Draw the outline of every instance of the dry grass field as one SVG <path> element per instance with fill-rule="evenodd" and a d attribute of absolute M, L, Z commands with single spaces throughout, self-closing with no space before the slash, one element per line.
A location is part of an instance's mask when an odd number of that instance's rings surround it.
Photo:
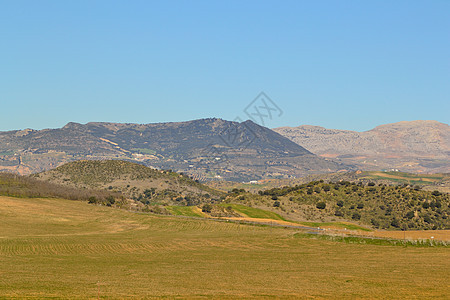
<path fill-rule="evenodd" d="M 355 244 L 299 237 L 299 230 L 237 224 L 230 222 L 139 214 L 111 208 L 95 206 L 81 202 L 53 199 L 32 199 L 0 197 L 0 298 L 64 298 L 68 299 L 155 298 L 221 299 L 300 298 L 390 298 L 446 298 L 450 293 L 450 247 L 409 247 Z"/>

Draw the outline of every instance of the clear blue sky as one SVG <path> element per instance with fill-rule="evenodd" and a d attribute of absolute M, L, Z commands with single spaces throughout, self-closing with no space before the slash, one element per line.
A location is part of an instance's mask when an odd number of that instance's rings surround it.
<path fill-rule="evenodd" d="M 340 129 L 367 130 L 377 125 L 405 120 L 437 120 L 449 124 L 450 116 L 450 1 L 400 1 L 247 1 L 110 1 L 44 1 L 0 0 L 0 130 L 31 128 L 37 129 L 61 127 L 70 121 L 80 122 L 99 121 L 146 123 L 187 120 L 210 117 L 218 117 L 231 120 L 237 116 L 246 117 L 242 110 L 263 90 L 285 112 L 265 125 L 272 127 L 308 124 Z"/>

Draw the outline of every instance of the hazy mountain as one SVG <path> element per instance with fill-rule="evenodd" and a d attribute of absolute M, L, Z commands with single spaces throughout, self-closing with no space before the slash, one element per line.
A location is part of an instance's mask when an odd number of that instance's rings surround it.
<path fill-rule="evenodd" d="M 363 132 L 329 129 L 317 126 L 304 125 L 297 127 L 281 127 L 274 130 L 312 152 L 323 157 L 338 159 L 346 163 L 355 164 L 365 170 L 394 169 L 412 172 L 450 172 L 450 126 L 436 121 L 405 121 L 391 124 L 382 125 L 368 131 Z"/>
<path fill-rule="evenodd" d="M 46 170 L 56 167 L 66 162 L 83 159 L 123 159 L 137 161 L 156 168 L 171 169 L 189 174 L 199 179 L 224 178 L 235 180 L 248 180 L 266 177 L 286 177 L 341 170 L 346 168 L 344 165 L 316 156 L 304 148 L 275 132 L 250 121 L 239 123 L 213 118 L 183 122 L 144 124 L 97 123 L 80 124 L 70 123 L 60 129 L 30 130 L 0 132 L 0 169 L 18 172 L 24 174 Z"/>

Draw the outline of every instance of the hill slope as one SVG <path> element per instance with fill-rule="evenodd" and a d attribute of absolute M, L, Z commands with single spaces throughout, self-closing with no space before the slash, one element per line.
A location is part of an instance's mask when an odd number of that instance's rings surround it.
<path fill-rule="evenodd" d="M 281 127 L 274 130 L 316 154 L 325 157 L 334 158 L 346 163 L 358 165 L 362 169 L 366 170 L 397 169 L 408 172 L 417 172 L 450 173 L 450 126 L 436 121 L 407 121 L 390 124 L 382 125 L 368 131 L 362 132 L 328 129 L 322 127 L 305 125 L 297 127 Z"/>
<path fill-rule="evenodd" d="M 266 177 L 285 177 L 333 171 L 345 169 L 343 165 L 318 157 L 297 144 L 267 128 L 258 125 L 250 121 L 239 123 L 212 118 L 186 122 L 145 124 L 92 123 L 84 124 L 70 123 L 62 128 L 37 131 L 31 130 L 0 132 L 0 169 L 24 173 L 38 172 L 56 167 L 66 162 L 83 159 L 122 159 L 139 161 L 149 166 L 189 173 L 199 179 L 225 178 L 233 180 L 248 180 Z"/>
<path fill-rule="evenodd" d="M 370 183 L 341 181 L 333 183 L 326 183 L 321 180 L 298 185 L 271 189 L 260 191 L 256 194 L 237 189 L 230 191 L 225 202 L 235 203 L 272 210 L 278 213 L 287 219 L 302 221 L 326 222 L 335 221 L 350 221 L 381 229 L 450 229 L 450 194 L 433 191 L 424 191 L 419 188 L 406 185 L 399 186 L 377 185 Z"/>
<path fill-rule="evenodd" d="M 78 161 L 65 164 L 57 168 L 31 176 L 43 181 L 47 181 L 56 184 L 82 189 L 106 190 L 120 193 L 127 198 L 136 200 L 145 204 L 155 205 L 158 204 L 171 204 L 176 203 L 180 205 L 187 204 L 191 205 L 216 199 L 217 200 L 223 193 L 195 181 L 184 175 L 169 171 L 152 169 L 143 165 L 131 162 L 117 160 L 91 161 Z"/>

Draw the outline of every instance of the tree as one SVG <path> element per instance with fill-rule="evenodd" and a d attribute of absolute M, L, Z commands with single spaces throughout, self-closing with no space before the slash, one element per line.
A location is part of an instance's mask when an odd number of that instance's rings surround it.
<path fill-rule="evenodd" d="M 280 201 L 275 201 L 273 205 L 275 207 L 280 207 L 281 205 Z"/>

